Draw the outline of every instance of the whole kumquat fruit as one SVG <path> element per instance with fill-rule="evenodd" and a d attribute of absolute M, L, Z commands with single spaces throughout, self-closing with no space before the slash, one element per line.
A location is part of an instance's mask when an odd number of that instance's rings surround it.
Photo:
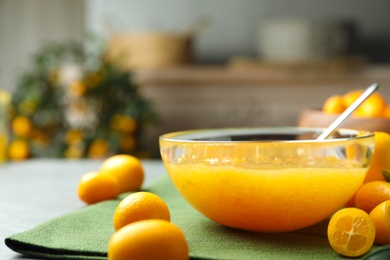
<path fill-rule="evenodd" d="M 375 225 L 367 213 L 361 209 L 353 208 L 344 208 L 335 213 L 331 218 L 329 223 L 327 232 L 328 236 L 328 240 L 332 248 L 338 253 L 344 256 L 353 257 L 358 257 L 368 252 L 371 248 L 374 242 L 375 234 Z"/>
<path fill-rule="evenodd" d="M 114 213 L 113 222 L 115 230 L 118 230 L 124 226 L 131 223 L 142 220 L 149 219 L 161 219 L 165 220 L 170 221 L 170 212 L 168 207 L 164 200 L 155 194 L 148 192 L 137 192 L 129 195 L 120 202 L 117 207 Z"/>
<path fill-rule="evenodd" d="M 381 203 L 372 210 L 369 215 L 372 220 L 373 221 L 376 228 L 375 242 L 378 244 L 382 245 L 386 245 L 390 244 L 390 200 L 388 200 Z"/>
<path fill-rule="evenodd" d="M 388 105 L 384 111 L 383 116 L 384 118 L 389 119 L 390 119 L 390 105 Z"/>
<path fill-rule="evenodd" d="M 390 168 L 390 135 L 389 133 L 377 131 L 375 134 L 375 148 L 373 153 L 368 171 L 366 176 L 364 182 L 379 181 L 385 181 L 382 171 Z"/>
<path fill-rule="evenodd" d="M 116 114 L 118 115 L 114 115 L 111 120 L 111 124 L 112 128 L 121 132 L 128 133 L 132 133 L 136 130 L 137 126 L 137 122 L 136 121 L 133 117 L 126 115 L 122 115 Z"/>
<path fill-rule="evenodd" d="M 88 204 L 92 204 L 106 200 L 113 199 L 117 197 L 118 193 L 118 187 L 119 189 L 118 181 L 112 176 L 105 174 L 99 174 L 96 172 L 88 172 L 81 177 L 79 182 L 77 191 L 79 198 L 83 201 Z"/>
<path fill-rule="evenodd" d="M 15 135 L 19 137 L 25 137 L 29 135 L 31 133 L 32 127 L 31 121 L 25 116 L 18 116 L 13 119 L 11 124 L 12 126 L 12 130 Z"/>
<path fill-rule="evenodd" d="M 357 89 L 359 90 L 352 90 L 344 94 L 342 97 L 344 105 L 346 108 L 352 105 L 352 103 L 356 101 L 359 96 L 365 91 L 361 89 Z"/>
<path fill-rule="evenodd" d="M 346 108 L 343 102 L 343 100 L 342 96 L 337 95 L 333 95 L 326 100 L 322 108 L 323 113 L 330 114 L 341 114 Z"/>
<path fill-rule="evenodd" d="M 127 225 L 115 233 L 110 239 L 108 247 L 108 260 L 127 260 L 131 259 L 140 260 L 185 260 L 189 259 L 189 248 L 184 234 L 179 227 L 166 220 L 152 219 L 135 222 Z"/>
<path fill-rule="evenodd" d="M 345 207 L 355 207 L 355 203 L 356 191 L 355 194 L 348 200 L 344 206 Z"/>
<path fill-rule="evenodd" d="M 93 140 L 90 145 L 87 152 L 88 158 L 97 159 L 106 157 L 109 152 L 109 144 L 107 140 L 103 138 L 98 138 L 94 140 Z"/>
<path fill-rule="evenodd" d="M 358 117 L 365 117 L 369 118 L 376 117 L 383 117 L 383 115 L 387 107 L 387 102 L 385 98 L 378 92 L 375 92 L 368 97 L 357 109 L 353 114 L 353 116 Z M 343 99 L 345 107 L 349 107 L 363 92 L 363 90 L 353 90 L 343 95 Z"/>
<path fill-rule="evenodd" d="M 30 147 L 27 141 L 27 140 L 21 138 L 17 138 L 10 143 L 8 147 L 8 156 L 10 160 L 17 161 L 28 159 L 30 156 Z"/>
<path fill-rule="evenodd" d="M 357 109 L 353 115 L 356 117 L 364 117 L 368 118 L 379 117 L 383 117 L 383 113 L 384 114 L 387 107 L 387 102 L 383 96 L 378 92 L 375 92 L 362 103 Z"/>
<path fill-rule="evenodd" d="M 100 172 L 104 174 L 109 174 L 113 176 L 118 180 L 120 193 L 131 191 L 139 191 L 143 183 L 144 177 L 144 173 L 142 165 L 140 160 L 133 156 L 125 154 L 119 154 L 110 157 L 105 160 L 101 165 Z"/>
<path fill-rule="evenodd" d="M 355 206 L 360 209 L 364 210 L 365 212 L 369 213 L 377 206 L 381 203 L 387 200 L 390 200 L 390 183 L 385 181 L 372 181 L 374 182 L 369 182 L 362 185 L 357 192 L 355 198 Z"/>

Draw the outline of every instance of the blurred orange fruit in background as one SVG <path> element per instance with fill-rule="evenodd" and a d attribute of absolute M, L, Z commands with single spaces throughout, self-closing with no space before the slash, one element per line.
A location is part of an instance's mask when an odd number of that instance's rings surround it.
<path fill-rule="evenodd" d="M 322 109 L 324 113 L 331 114 L 341 114 L 346 108 L 344 104 L 342 96 L 336 95 L 329 97 L 325 102 Z"/>
<path fill-rule="evenodd" d="M 107 156 L 110 149 L 109 148 L 109 144 L 107 140 L 103 138 L 98 138 L 94 140 L 93 140 L 90 145 L 87 153 L 89 158 L 97 159 L 106 157 Z"/>
<path fill-rule="evenodd" d="M 13 119 L 11 124 L 13 133 L 17 136 L 20 137 L 26 137 L 31 133 L 32 127 L 30 120 L 27 117 L 23 116 L 18 116 Z"/>
<path fill-rule="evenodd" d="M 375 117 L 383 117 L 385 111 L 387 107 L 387 102 L 384 98 L 379 92 L 375 92 L 366 99 L 356 110 L 353 115 L 356 117 L 366 117 L 370 118 Z"/>
<path fill-rule="evenodd" d="M 27 140 L 19 138 L 17 138 L 10 143 L 8 149 L 8 157 L 10 160 L 17 161 L 27 159 L 30 155 L 30 148 L 28 143 Z"/>
<path fill-rule="evenodd" d="M 343 93 L 342 100 L 343 98 L 343 103 L 346 108 L 352 105 L 353 102 L 362 94 L 364 90 L 358 89 L 360 90 L 353 90 L 348 92 L 344 94 Z"/>
<path fill-rule="evenodd" d="M 384 113 L 383 117 L 387 119 L 390 119 L 390 106 L 388 105 L 385 110 Z"/>
<path fill-rule="evenodd" d="M 386 99 L 378 92 L 374 92 L 360 105 L 352 115 L 353 117 L 372 118 L 382 118 L 386 117 L 386 113 L 390 117 L 390 107 L 388 112 L 386 112 L 388 105 Z M 342 95 L 333 95 L 326 99 L 323 105 L 322 110 L 325 114 L 340 114 L 343 112 L 357 100 L 364 91 L 360 89 L 350 91 Z"/>

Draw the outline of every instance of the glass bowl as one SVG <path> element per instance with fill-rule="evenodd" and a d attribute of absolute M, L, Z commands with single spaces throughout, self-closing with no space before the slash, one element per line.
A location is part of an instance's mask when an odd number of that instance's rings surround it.
<path fill-rule="evenodd" d="M 273 127 L 269 128 L 240 128 L 193 130 L 165 134 L 159 137 L 162 160 L 174 185 L 183 197 L 197 210 L 205 216 L 218 223 L 229 227 L 260 232 L 287 232 L 311 226 L 327 218 L 344 205 L 352 196 L 363 182 L 369 165 L 374 144 L 374 134 L 367 131 L 340 129 L 333 139 L 318 141 L 314 139 L 325 129 L 315 128 L 283 127 Z"/>

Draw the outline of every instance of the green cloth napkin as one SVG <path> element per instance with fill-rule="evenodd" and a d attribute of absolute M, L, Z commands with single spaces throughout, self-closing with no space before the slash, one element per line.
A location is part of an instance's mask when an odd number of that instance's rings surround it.
<path fill-rule="evenodd" d="M 254 233 L 231 229 L 217 224 L 204 217 L 189 206 L 177 192 L 168 177 L 164 177 L 151 184 L 145 189 L 162 197 L 170 207 L 172 222 L 180 226 L 186 236 L 190 249 L 190 259 L 242 260 L 253 259 L 335 259 L 342 258 L 330 248 L 326 235 L 327 222 L 326 221 L 315 226 L 295 232 L 271 234 Z M 112 221 L 113 213 L 119 201 L 127 194 L 123 194 L 118 200 L 107 201 L 86 207 L 78 211 L 58 217 L 24 232 L 7 237 L 5 242 L 8 247 L 15 251 L 29 256 L 52 259 L 107 259 L 107 244 L 114 231 Z"/>

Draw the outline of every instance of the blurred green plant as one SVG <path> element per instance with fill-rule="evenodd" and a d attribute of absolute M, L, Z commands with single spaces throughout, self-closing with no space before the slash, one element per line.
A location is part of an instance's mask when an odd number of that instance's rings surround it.
<path fill-rule="evenodd" d="M 154 110 L 151 102 L 143 98 L 139 91 L 139 87 L 135 82 L 133 72 L 120 70 L 114 62 L 108 61 L 105 57 L 104 43 L 101 47 L 95 47 L 88 53 L 86 44 L 73 42 L 47 44 L 34 55 L 29 70 L 23 73 L 20 77 L 13 95 L 12 106 L 12 140 L 9 147 L 9 158 L 15 160 L 19 160 L 32 157 L 103 158 L 113 154 L 122 153 L 131 154 L 144 157 L 148 152 L 146 147 L 142 147 L 140 141 L 144 129 L 149 125 L 157 122 L 157 114 Z"/>

